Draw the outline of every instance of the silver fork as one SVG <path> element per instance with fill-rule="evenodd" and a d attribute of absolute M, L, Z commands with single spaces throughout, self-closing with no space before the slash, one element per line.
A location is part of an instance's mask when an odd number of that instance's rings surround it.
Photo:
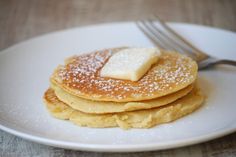
<path fill-rule="evenodd" d="M 226 64 L 236 66 L 236 61 L 232 60 L 224 59 L 219 59 L 208 55 L 194 46 L 189 42 L 181 36 L 178 34 L 172 29 L 163 21 L 157 16 L 155 16 L 155 23 L 151 20 L 140 21 L 136 22 L 137 25 L 140 30 L 151 40 L 159 47 L 164 49 L 177 51 L 181 53 L 183 53 L 187 55 L 196 61 L 200 70 L 208 68 L 218 64 Z M 159 28 L 157 25 L 155 24 L 159 24 Z"/>

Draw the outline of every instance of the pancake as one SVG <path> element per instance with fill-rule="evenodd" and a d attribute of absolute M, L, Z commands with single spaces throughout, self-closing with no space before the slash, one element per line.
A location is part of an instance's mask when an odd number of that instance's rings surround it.
<path fill-rule="evenodd" d="M 48 109 L 51 114 L 56 117 L 60 117 L 62 119 L 68 119 L 74 123 L 81 126 L 94 127 L 98 128 L 115 127 L 119 126 L 124 129 L 133 128 L 149 128 L 159 124 L 166 123 L 173 121 L 190 113 L 200 107 L 204 99 L 202 94 L 198 88 L 194 88 L 190 93 L 183 97 L 167 105 L 160 107 L 149 109 L 136 111 L 132 111 L 120 113 L 96 114 L 91 114 L 78 111 L 73 109 L 69 107 L 64 103 L 59 100 L 52 89 L 47 90 L 45 93 L 44 98 Z M 67 112 L 69 108 L 74 111 Z M 63 111 L 66 110 L 66 112 Z"/>
<path fill-rule="evenodd" d="M 44 101 L 47 107 L 47 108 L 53 116 L 59 119 L 63 119 L 65 120 L 69 119 L 72 113 L 73 111 L 74 113 L 74 109 L 73 109 L 61 101 L 55 96 L 54 91 L 54 90 L 49 88 L 44 94 Z"/>
<path fill-rule="evenodd" d="M 190 85 L 185 88 L 178 91 L 174 93 L 158 98 L 144 101 L 134 102 L 109 102 L 93 101 L 77 97 L 68 93 L 64 90 L 61 88 L 57 86 L 52 84 L 51 86 L 54 90 L 56 95 L 60 100 L 68 105 L 74 109 L 77 110 L 87 113 L 94 113 L 98 114 L 105 113 L 112 113 L 117 112 L 132 111 L 134 110 L 147 109 L 162 106 L 170 103 L 180 98 L 189 93 L 192 89 L 194 85 Z"/>
<path fill-rule="evenodd" d="M 105 64 L 112 54 L 116 53 L 120 49 L 107 49 L 105 50 L 97 51 L 92 53 L 80 55 L 81 56 L 73 56 L 69 58 L 65 61 L 65 65 L 61 65 L 57 67 L 50 79 L 52 83 L 61 88 L 68 93 L 75 96 L 89 100 L 104 101 L 122 102 L 139 101 L 148 100 L 161 97 L 178 91 L 188 86 L 194 82 L 197 76 L 197 65 L 195 61 L 188 57 L 180 54 L 179 53 L 163 51 L 157 63 L 150 68 L 149 70 L 140 80 L 136 81 L 123 80 L 101 77 L 99 73 L 101 69 Z"/>

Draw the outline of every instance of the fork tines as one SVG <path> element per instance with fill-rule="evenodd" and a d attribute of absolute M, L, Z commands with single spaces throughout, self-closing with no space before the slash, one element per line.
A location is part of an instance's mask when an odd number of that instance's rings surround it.
<path fill-rule="evenodd" d="M 156 15 L 155 21 L 153 20 L 147 19 L 149 20 L 143 20 L 136 22 L 137 25 L 144 34 L 150 39 L 159 47 L 164 49 L 169 50 L 177 51 L 181 53 L 185 54 L 198 61 L 199 60 L 201 59 L 199 58 L 207 55 L 200 53 L 202 52 L 192 45 L 179 35 L 166 24 L 160 20 Z"/>

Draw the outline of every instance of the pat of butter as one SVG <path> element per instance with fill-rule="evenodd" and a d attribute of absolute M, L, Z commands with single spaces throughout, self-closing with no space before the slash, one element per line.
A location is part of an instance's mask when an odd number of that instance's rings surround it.
<path fill-rule="evenodd" d="M 157 62 L 160 55 L 160 50 L 156 48 L 130 48 L 119 51 L 112 56 L 111 56 L 107 63 L 104 66 L 101 71 L 100 75 L 103 77 L 109 77 L 113 78 L 120 79 L 135 81 L 139 80 L 150 68 L 153 64 Z"/>

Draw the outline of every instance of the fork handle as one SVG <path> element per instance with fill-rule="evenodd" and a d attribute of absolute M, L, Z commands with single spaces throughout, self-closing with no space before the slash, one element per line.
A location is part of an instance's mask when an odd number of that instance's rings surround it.
<path fill-rule="evenodd" d="M 232 60 L 224 59 L 211 58 L 211 57 L 198 63 L 199 70 L 205 69 L 219 64 L 224 64 L 229 65 L 236 66 L 236 61 Z"/>

